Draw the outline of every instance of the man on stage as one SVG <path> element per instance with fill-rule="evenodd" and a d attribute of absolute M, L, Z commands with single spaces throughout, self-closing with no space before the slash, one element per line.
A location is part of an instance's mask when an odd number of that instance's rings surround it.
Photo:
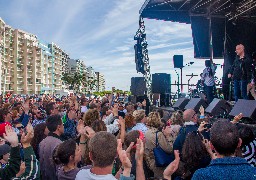
<path fill-rule="evenodd" d="M 251 79 L 251 68 L 252 62 L 249 56 L 245 55 L 245 50 L 243 45 L 241 44 L 240 44 L 236 46 L 236 52 L 237 56 L 229 72 L 228 77 L 229 78 L 233 77 L 234 85 L 234 93 L 235 101 L 239 101 L 237 100 L 239 99 L 241 94 L 243 99 L 248 99 L 247 92 L 247 85 Z"/>

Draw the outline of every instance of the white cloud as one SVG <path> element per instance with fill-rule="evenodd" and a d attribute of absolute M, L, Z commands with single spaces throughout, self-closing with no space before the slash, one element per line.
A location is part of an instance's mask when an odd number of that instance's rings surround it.
<path fill-rule="evenodd" d="M 82 0 L 76 0 L 76 3 L 72 3 L 72 6 L 69 7 L 66 14 L 65 15 L 61 22 L 61 24 L 58 30 L 58 31 L 55 36 L 54 41 L 55 42 L 59 42 L 61 38 L 63 38 L 65 32 L 66 32 L 70 25 L 70 23 L 72 23 L 76 17 L 80 12 L 80 11 L 84 9 L 84 5 L 86 4 L 86 1 Z"/>

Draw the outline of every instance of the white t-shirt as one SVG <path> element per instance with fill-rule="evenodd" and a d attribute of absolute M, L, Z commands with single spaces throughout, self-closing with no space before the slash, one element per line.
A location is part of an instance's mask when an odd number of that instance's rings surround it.
<path fill-rule="evenodd" d="M 81 170 L 77 173 L 76 178 L 75 180 L 86 180 L 84 179 L 89 180 L 117 180 L 112 174 L 104 175 L 98 175 L 91 173 L 90 169 L 83 169 Z"/>
<path fill-rule="evenodd" d="M 82 113 L 86 113 L 88 109 L 87 110 L 87 106 L 81 106 L 81 111 Z"/>

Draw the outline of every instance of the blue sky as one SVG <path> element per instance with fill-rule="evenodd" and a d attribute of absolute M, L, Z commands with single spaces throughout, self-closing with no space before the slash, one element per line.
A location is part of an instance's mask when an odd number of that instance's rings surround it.
<path fill-rule="evenodd" d="M 41 39 L 48 42 L 54 42 L 67 52 L 71 58 L 75 59 L 79 58 L 84 60 L 87 66 L 92 66 L 95 70 L 104 74 L 106 81 L 106 88 L 109 89 L 114 86 L 117 88 L 126 90 L 130 89 L 131 77 L 140 76 L 136 71 L 134 60 L 134 51 L 133 47 L 135 43 L 133 38 L 138 28 L 139 11 L 145 0 L 42 0 L 14 0 L 10 1 L 0 1 L 0 17 L 9 25 L 15 28 L 21 29 L 36 35 Z M 194 59 L 194 55 L 191 28 L 190 24 L 184 24 L 169 22 L 145 19 L 145 23 L 148 43 L 151 73 L 168 73 L 172 74 L 172 80 L 173 84 L 177 80 L 177 76 L 173 67 L 172 57 L 176 54 L 184 54 L 184 65 L 191 61 L 195 62 L 192 66 L 184 68 L 184 83 L 188 81 L 186 75 L 193 73 L 198 74 L 203 71 L 204 64 L 204 60 Z M 222 70 L 219 65 L 217 73 L 217 76 L 221 78 Z M 197 76 L 190 81 L 193 83 L 197 82 Z M 223 60 L 215 60 L 216 63 L 222 63 Z M 177 88 L 172 87 L 173 91 Z"/>

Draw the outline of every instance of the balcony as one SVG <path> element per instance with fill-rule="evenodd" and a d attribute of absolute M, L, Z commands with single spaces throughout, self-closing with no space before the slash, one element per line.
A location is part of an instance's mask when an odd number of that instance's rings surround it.
<path fill-rule="evenodd" d="M 22 61 L 17 61 L 17 65 L 24 65 Z"/>
<path fill-rule="evenodd" d="M 17 68 L 18 73 L 19 72 L 24 71 L 21 69 Z"/>
<path fill-rule="evenodd" d="M 18 45 L 20 46 L 24 46 L 24 42 L 20 41 L 19 41 Z"/>
<path fill-rule="evenodd" d="M 23 79 L 25 77 L 21 76 L 23 75 L 17 74 L 17 78 L 19 79 Z"/>
<path fill-rule="evenodd" d="M 23 88 L 17 88 L 17 91 L 23 91 Z"/>
<path fill-rule="evenodd" d="M 19 59 L 23 59 L 25 57 L 23 55 L 19 54 L 18 57 Z"/>
<path fill-rule="evenodd" d="M 19 48 L 18 51 L 23 53 L 25 51 L 23 49 Z"/>

